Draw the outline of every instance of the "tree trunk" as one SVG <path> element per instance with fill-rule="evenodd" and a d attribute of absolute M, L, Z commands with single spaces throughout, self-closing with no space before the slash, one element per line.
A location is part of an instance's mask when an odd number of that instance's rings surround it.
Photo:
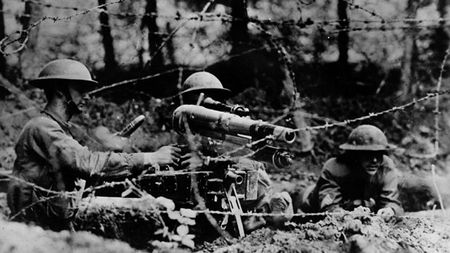
<path fill-rule="evenodd" d="M 449 45 L 450 38 L 446 30 L 446 20 L 445 20 L 447 13 L 446 6 L 447 8 L 447 0 L 438 0 L 437 5 L 437 10 L 441 19 L 444 21 L 439 23 L 441 24 L 435 30 L 431 38 L 430 48 L 433 55 L 431 59 L 434 62 L 441 62 Z M 437 64 L 433 69 L 433 76 L 438 76 L 440 71 L 440 64 Z"/>
<path fill-rule="evenodd" d="M 104 48 L 104 54 L 105 72 L 107 73 L 111 73 L 115 71 L 117 67 L 117 63 L 115 57 L 115 53 L 113 43 L 113 38 L 111 34 L 111 30 L 109 24 L 109 17 L 106 11 L 106 6 L 101 7 L 106 12 L 101 12 L 99 16 L 101 28 L 100 30 L 100 34 L 102 37 L 102 41 Z M 102 5 L 106 4 L 106 0 L 98 0 L 98 5 Z"/>
<path fill-rule="evenodd" d="M 4 38 L 5 36 L 5 27 L 3 9 L 3 0 L 0 0 L 0 38 Z M 6 59 L 4 55 L 2 54 L 0 54 L 0 74 L 5 75 L 6 73 Z"/>
<path fill-rule="evenodd" d="M 447 13 L 446 6 L 447 8 L 447 0 L 438 0 L 437 7 L 437 9 L 440 15 L 440 18 L 445 18 L 445 17 Z"/>
<path fill-rule="evenodd" d="M 404 52 L 402 63 L 402 70 L 401 83 L 402 85 L 399 96 L 401 101 L 406 101 L 409 97 L 409 96 L 415 92 L 415 87 L 416 77 L 414 60 L 417 56 L 416 34 L 412 29 L 409 35 L 405 33 Z M 414 19 L 416 16 L 416 12 L 418 5 L 417 1 L 413 0 L 408 0 L 408 3 L 406 11 L 408 18 Z"/>
<path fill-rule="evenodd" d="M 344 30 L 349 28 L 349 22 L 347 12 L 347 5 L 348 5 L 346 0 L 338 0 L 338 13 L 339 23 L 340 29 L 344 29 L 338 33 L 338 46 L 339 54 L 338 63 L 342 66 L 346 66 L 348 63 L 349 35 L 348 34 L 348 31 Z"/>
<path fill-rule="evenodd" d="M 167 51 L 167 56 L 171 64 L 176 64 L 175 53 L 175 49 L 174 44 L 172 39 L 168 41 L 166 45 Z M 173 32 L 173 28 L 171 26 L 170 22 L 167 22 L 166 24 L 166 28 L 167 34 L 171 34 Z"/>
<path fill-rule="evenodd" d="M 232 43 L 232 54 L 237 53 L 242 50 L 243 46 L 243 42 L 248 41 L 248 31 L 247 26 L 248 22 L 247 1 L 245 0 L 232 0 L 231 3 L 233 21 L 231 27 L 230 34 Z"/>
<path fill-rule="evenodd" d="M 28 33 L 26 32 L 29 28 L 31 20 L 32 10 L 33 9 L 32 6 L 33 3 L 29 1 L 25 2 L 24 14 L 20 17 L 20 22 L 22 26 L 22 31 L 26 31 L 24 32 L 22 32 L 21 35 L 20 42 L 25 41 L 25 40 L 28 35 Z"/>
<path fill-rule="evenodd" d="M 39 43 L 38 39 L 39 33 L 39 26 L 30 28 L 31 24 L 35 23 L 42 18 L 42 6 L 31 1 L 25 1 L 25 7 L 23 15 L 20 17 L 19 21 L 22 27 L 22 31 L 18 43 L 14 43 L 15 50 L 24 43 L 26 44 L 25 50 L 21 50 L 18 54 L 19 61 L 18 66 L 21 71 L 21 73 L 15 73 L 11 76 L 6 75 L 5 78 L 11 78 L 11 80 L 16 80 L 21 77 L 21 75 L 35 63 L 40 60 L 40 53 L 42 52 L 38 47 Z M 15 85 L 21 86 L 19 83 Z"/>
<path fill-rule="evenodd" d="M 156 21 L 156 17 L 157 9 L 157 4 L 156 0 L 147 0 L 146 10 L 145 11 L 146 15 L 143 19 L 143 26 L 146 26 L 148 30 L 148 37 L 149 51 L 151 56 L 153 56 L 153 59 L 151 59 L 151 66 L 163 66 L 163 56 L 162 52 L 157 51 L 159 47 L 162 43 L 161 35 L 158 35 L 159 31 L 159 28 Z"/>

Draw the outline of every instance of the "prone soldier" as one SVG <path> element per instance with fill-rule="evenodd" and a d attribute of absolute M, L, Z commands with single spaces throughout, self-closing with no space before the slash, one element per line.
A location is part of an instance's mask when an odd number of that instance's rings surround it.
<path fill-rule="evenodd" d="M 403 211 L 399 199 L 397 170 L 393 161 L 386 155 L 392 145 L 388 144 L 387 138 L 379 128 L 371 125 L 360 125 L 351 132 L 346 143 L 339 146 L 345 152 L 338 157 L 329 159 L 324 165 L 319 179 L 315 186 L 308 187 L 299 198 L 301 198 L 299 206 L 302 211 L 307 212 L 324 212 L 326 211 L 337 212 L 344 210 L 352 211 L 355 207 L 362 206 L 367 208 L 388 220 L 395 215 L 401 215 Z"/>
<path fill-rule="evenodd" d="M 291 197 L 287 192 L 275 193 L 272 189 L 270 179 L 265 170 L 265 164 L 248 158 L 238 158 L 240 159 L 226 161 L 230 166 L 238 171 L 245 171 L 256 172 L 258 178 L 256 198 L 250 201 L 242 201 L 241 206 L 244 211 L 254 211 L 266 213 L 281 214 L 264 218 L 255 216 L 247 218 L 243 223 L 245 231 L 249 232 L 265 225 L 279 227 L 292 218 L 293 210 Z M 238 106 L 230 106 L 222 102 L 222 101 L 230 96 L 230 90 L 224 88 L 219 80 L 213 75 L 207 72 L 196 72 L 189 76 L 184 82 L 178 95 L 181 104 L 188 105 L 198 105 L 207 107 L 213 109 L 224 110 L 242 116 L 249 112 L 244 107 Z M 220 166 L 218 163 L 225 161 L 215 162 L 214 157 L 219 155 L 216 147 L 221 145 L 215 145 L 213 139 L 209 138 L 207 142 L 203 142 L 198 152 L 191 152 L 181 157 L 181 166 L 188 167 L 189 170 L 194 170 L 203 167 L 214 168 Z"/>
<path fill-rule="evenodd" d="M 17 157 L 15 161 L 12 175 L 16 178 L 10 181 L 7 198 L 11 213 L 17 220 L 32 222 L 43 227 L 54 230 L 73 229 L 71 222 L 75 212 L 75 207 L 69 197 L 54 193 L 74 190 L 76 178 L 88 178 L 92 176 L 109 177 L 122 177 L 141 172 L 146 166 L 174 164 L 180 157 L 180 149 L 173 146 L 165 146 L 155 152 L 133 153 L 93 152 L 73 138 L 70 128 L 70 121 L 71 117 L 82 112 L 85 108 L 86 98 L 82 95 L 98 83 L 92 79 L 89 71 L 83 64 L 77 61 L 67 59 L 53 60 L 43 67 L 38 77 L 30 82 L 35 86 L 43 89 L 47 99 L 47 104 L 41 115 L 32 119 L 26 124 L 21 132 L 15 147 Z"/>

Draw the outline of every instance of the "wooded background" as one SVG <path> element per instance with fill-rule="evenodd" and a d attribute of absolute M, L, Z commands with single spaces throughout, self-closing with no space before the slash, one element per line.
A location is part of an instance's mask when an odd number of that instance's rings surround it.
<path fill-rule="evenodd" d="M 28 80 L 35 78 L 44 64 L 56 58 L 72 58 L 85 63 L 103 86 L 111 86 L 98 94 L 100 98 L 91 108 L 90 119 L 81 123 L 87 126 L 102 124 L 117 130 L 138 113 L 148 116 L 148 132 L 160 134 L 152 145 L 142 143 L 143 149 L 151 149 L 171 141 L 172 137 L 161 137 L 169 123 L 166 98 L 176 94 L 183 80 L 193 71 L 206 70 L 216 75 L 226 87 L 234 92 L 233 102 L 241 103 L 252 108 L 252 116 L 266 120 L 279 120 L 289 107 L 294 113 L 294 123 L 289 126 L 298 128 L 348 119 L 383 110 L 412 101 L 436 89 L 438 83 L 447 89 L 446 54 L 449 42 L 448 27 L 448 4 L 446 0 L 397 1 L 387 0 L 282 0 L 236 0 L 222 1 L 142 0 L 130 1 L 122 0 L 74 1 L 0 0 L 0 58 L 2 106 L 0 119 L 4 130 L 2 145 L 10 150 L 25 119 L 16 119 L 20 113 L 28 113 L 31 107 L 42 106 L 45 102 L 41 92 L 28 84 Z M 447 97 L 442 97 L 437 109 L 434 104 L 418 105 L 411 110 L 387 114 L 356 123 L 371 123 L 383 128 L 391 141 L 408 150 L 411 141 L 425 145 L 419 153 L 432 152 L 433 133 L 436 129 L 443 132 L 450 127 Z M 315 143 L 315 152 L 328 158 L 351 129 L 352 125 L 343 130 L 326 129 L 320 137 L 302 136 L 299 152 L 312 149 L 311 142 Z M 441 148 L 445 158 L 450 145 L 448 138 L 441 138 Z M 439 112 L 440 120 L 437 129 L 433 122 L 434 112 Z"/>
<path fill-rule="evenodd" d="M 236 92 L 253 85 L 277 86 L 281 81 L 276 74 L 270 75 L 266 70 L 276 70 L 283 62 L 277 55 L 284 54 L 297 78 L 296 84 L 302 94 L 352 94 L 359 92 L 369 94 L 395 91 L 405 99 L 425 89 L 428 83 L 436 79 L 443 56 L 448 44 L 446 0 L 426 1 L 377 1 L 371 0 L 351 1 L 347 0 L 327 1 L 302 0 L 298 1 L 247 0 L 213 1 L 150 0 L 134 1 L 45 1 L 27 0 L 23 1 L 1 0 L 0 33 L 2 54 L 0 58 L 0 68 L 3 75 L 20 86 L 28 88 L 26 80 L 35 77 L 42 65 L 55 58 L 71 58 L 79 60 L 89 66 L 104 85 L 134 77 L 139 77 L 177 67 L 207 69 L 221 77 L 225 85 Z M 155 96 L 172 96 L 175 90 L 154 91 Z M 139 86 L 158 86 L 149 81 Z"/>

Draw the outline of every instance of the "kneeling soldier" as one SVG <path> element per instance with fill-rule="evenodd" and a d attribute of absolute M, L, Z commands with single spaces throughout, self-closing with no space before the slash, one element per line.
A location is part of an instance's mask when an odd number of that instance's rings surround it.
<path fill-rule="evenodd" d="M 81 113 L 85 108 L 83 94 L 94 86 L 97 82 L 91 79 L 89 71 L 82 63 L 72 60 L 65 59 L 49 62 L 41 71 L 38 78 L 33 80 L 32 84 L 44 90 L 47 100 L 47 104 L 41 115 L 32 119 L 26 124 L 21 132 L 15 147 L 17 157 L 14 164 L 13 175 L 16 179 L 11 180 L 8 191 L 8 204 L 12 214 L 20 221 L 34 222 L 38 225 L 55 230 L 70 229 L 75 207 L 69 197 L 54 193 L 74 190 L 76 178 L 87 178 L 94 175 L 104 177 L 123 177 L 143 170 L 146 166 L 172 164 L 180 159 L 179 148 L 168 146 L 162 147 L 157 152 L 135 153 L 93 152 L 74 139 L 70 130 L 69 120 L 73 115 Z"/>
<path fill-rule="evenodd" d="M 300 209 L 305 212 L 338 212 L 344 210 L 352 211 L 356 207 L 361 206 L 366 207 L 380 215 L 387 220 L 393 216 L 402 214 L 403 210 L 399 201 L 398 182 L 398 176 L 396 168 L 393 162 L 387 155 L 387 151 L 391 149 L 391 145 L 387 143 L 387 138 L 379 128 L 371 125 L 361 125 L 354 129 L 350 134 L 346 143 L 340 146 L 344 153 L 338 157 L 329 159 L 324 165 L 319 180 L 315 186 L 307 188 L 301 197 Z"/>

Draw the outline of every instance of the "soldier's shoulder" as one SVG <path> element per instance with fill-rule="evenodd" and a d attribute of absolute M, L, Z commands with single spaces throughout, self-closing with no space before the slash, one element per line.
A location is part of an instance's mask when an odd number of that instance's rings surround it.
<path fill-rule="evenodd" d="M 391 158 L 386 155 L 384 155 L 383 158 L 383 168 L 384 166 L 385 170 L 392 171 L 397 171 L 396 166 L 394 162 Z"/>
<path fill-rule="evenodd" d="M 338 158 L 329 158 L 325 163 L 323 167 L 323 171 L 325 172 L 326 171 L 336 176 L 344 176 L 349 174 L 350 172 L 350 168 Z"/>
<path fill-rule="evenodd" d="M 387 155 L 383 155 L 383 165 L 387 167 L 394 168 L 395 168 L 395 164 L 393 160 L 388 156 Z"/>
<path fill-rule="evenodd" d="M 48 129 L 46 128 L 50 128 L 59 127 L 58 123 L 52 119 L 48 117 L 44 116 L 38 116 L 33 118 L 26 123 L 24 127 L 24 131 L 31 131 L 33 132 Z"/>

